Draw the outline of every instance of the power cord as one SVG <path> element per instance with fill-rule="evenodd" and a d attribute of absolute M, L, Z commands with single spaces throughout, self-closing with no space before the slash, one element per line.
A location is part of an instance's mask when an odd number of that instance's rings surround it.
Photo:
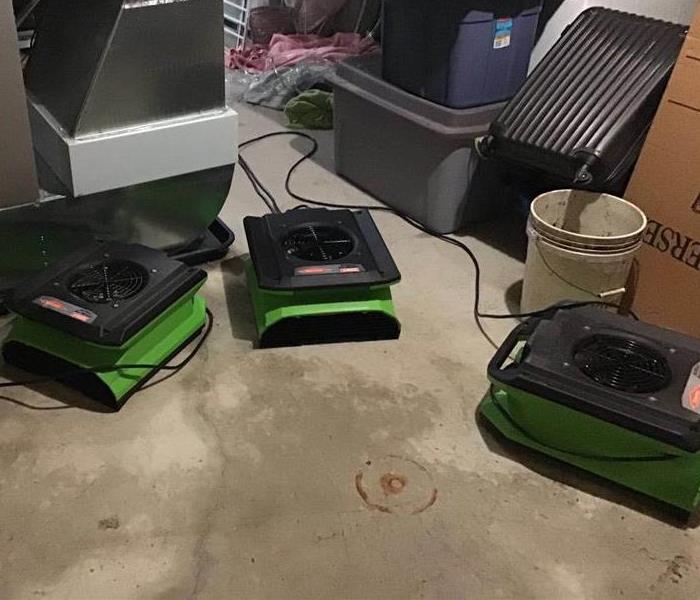
<path fill-rule="evenodd" d="M 297 170 L 303 163 L 311 158 L 317 153 L 319 148 L 318 141 L 313 137 L 303 132 L 291 131 L 277 131 L 252 138 L 240 144 L 238 148 L 243 149 L 251 145 L 262 141 L 271 138 L 283 136 L 291 136 L 301 138 L 311 142 L 312 146 L 306 153 L 291 166 L 287 173 L 285 181 L 285 190 L 288 195 L 303 204 L 292 208 L 292 210 L 304 208 L 308 205 L 312 205 L 331 208 L 336 208 L 356 210 L 368 210 L 392 213 L 398 216 L 403 217 L 398 211 L 390 207 L 384 206 L 342 205 L 314 200 L 302 196 L 294 192 L 291 188 L 291 180 Z M 271 193 L 260 182 L 259 177 L 255 179 L 265 192 L 271 196 Z"/>
<path fill-rule="evenodd" d="M 593 305 L 620 308 L 619 305 L 602 301 L 589 301 L 555 305 L 542 310 L 525 313 L 492 314 L 480 312 L 481 296 L 481 280 L 482 268 L 474 252 L 464 243 L 452 237 L 434 231 L 394 208 L 383 206 L 359 205 L 342 205 L 311 199 L 295 192 L 290 185 L 295 173 L 304 162 L 310 159 L 318 152 L 319 144 L 315 138 L 303 132 L 291 131 L 278 131 L 254 137 L 240 144 L 241 150 L 251 145 L 273 137 L 288 136 L 305 139 L 311 143 L 311 148 L 289 168 L 285 180 L 285 191 L 289 196 L 302 203 L 290 210 L 306 209 L 310 205 L 331 208 L 375 211 L 393 214 L 421 232 L 459 248 L 467 255 L 475 271 L 474 301 L 472 314 L 478 329 L 491 346 L 498 350 L 499 346 L 490 336 L 483 325 L 481 319 L 499 319 L 528 318 L 546 315 L 557 309 L 571 309 Z M 240 156 L 239 161 L 245 164 L 244 170 L 251 180 L 256 191 L 270 208 L 270 204 L 263 198 L 273 199 L 272 195 L 255 174 L 248 163 Z M 629 310 L 630 315 L 638 320 L 637 316 Z M 279 213 L 279 206 L 274 202 Z"/>
<path fill-rule="evenodd" d="M 270 212 L 278 214 L 282 212 L 280 209 L 271 193 L 264 187 L 246 161 L 243 157 L 239 157 L 239 164 L 250 181 L 254 190 L 266 205 L 270 211 Z"/>
<path fill-rule="evenodd" d="M 571 303 L 557 304 L 542 310 L 520 313 L 496 314 L 480 313 L 481 318 L 494 319 L 509 319 L 513 318 L 520 319 L 524 319 L 542 316 L 559 309 L 574 309 L 592 305 L 619 309 L 621 305 L 600 301 L 583 301 Z M 628 308 L 627 313 L 635 320 L 640 321 L 638 315 Z"/>
<path fill-rule="evenodd" d="M 189 364 L 199 352 L 211 333 L 214 323 L 214 317 L 211 311 L 206 308 L 207 322 L 206 326 L 198 341 L 190 353 L 180 362 L 174 365 L 136 364 L 129 364 L 79 368 L 74 369 L 52 376 L 20 381 L 6 382 L 0 383 L 0 389 L 30 386 L 59 381 L 78 375 L 84 374 L 105 373 L 116 372 L 129 369 L 147 369 L 158 372 L 163 371 L 169 371 L 173 375 L 177 374 Z M 0 400 L 5 400 L 29 408 L 40 410 L 51 410 L 65 407 L 37 407 L 12 399 L 0 396 Z"/>

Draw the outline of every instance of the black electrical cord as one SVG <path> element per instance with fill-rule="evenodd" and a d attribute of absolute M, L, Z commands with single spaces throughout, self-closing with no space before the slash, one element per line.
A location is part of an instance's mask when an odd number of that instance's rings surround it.
<path fill-rule="evenodd" d="M 256 143 L 270 138 L 282 136 L 290 136 L 302 138 L 307 140 L 312 143 L 312 148 L 308 151 L 290 167 L 287 173 L 285 181 L 285 190 L 289 196 L 304 204 L 292 208 L 292 210 L 305 208 L 305 204 L 331 208 L 336 208 L 356 210 L 371 210 L 392 213 L 401 216 L 396 210 L 390 207 L 383 206 L 355 205 L 340 205 L 306 198 L 294 192 L 291 188 L 291 180 L 296 170 L 307 160 L 313 157 L 317 152 L 319 148 L 317 140 L 306 133 L 293 131 L 279 131 L 266 134 L 252 138 L 238 145 L 242 149 Z M 271 195 L 269 191 L 261 184 L 267 193 Z M 256 176 L 256 180 L 260 183 L 260 180 Z"/>
<path fill-rule="evenodd" d="M 257 177 L 247 162 L 243 157 L 239 157 L 240 165 L 250 182 L 255 192 L 263 201 L 272 213 L 280 213 L 282 212 L 272 194 L 264 186 Z"/>
<path fill-rule="evenodd" d="M 499 401 L 494 390 L 494 386 L 491 385 L 489 393 L 491 401 L 498 411 L 509 423 L 513 427 L 522 435 L 532 443 L 550 450 L 577 458 L 607 462 L 622 462 L 626 463 L 645 462 L 662 462 L 682 458 L 682 455 L 671 454 L 665 453 L 656 455 L 640 456 L 618 456 L 602 455 L 591 453 L 576 452 L 554 446 L 541 440 L 518 423 L 503 405 Z"/>
<path fill-rule="evenodd" d="M 271 203 L 269 199 L 260 189 L 252 173 L 248 164 L 243 158 L 244 157 L 239 157 L 239 164 L 241 168 L 249 180 L 255 192 L 262 200 L 270 212 L 275 212 Z"/>
<path fill-rule="evenodd" d="M 206 308 L 207 324 L 200 338 L 190 353 L 180 362 L 174 365 L 136 364 L 111 365 L 94 367 L 78 368 L 74 369 L 52 376 L 14 382 L 6 382 L 0 383 L 0 389 L 29 386 L 60 381 L 76 375 L 95 373 L 105 373 L 116 372 L 129 369 L 147 369 L 158 372 L 163 371 L 168 371 L 176 374 L 186 367 L 195 357 L 201 349 L 212 331 L 214 323 L 214 317 L 210 310 Z M 0 399 L 23 405 L 23 403 L 7 398 L 0 397 Z"/>
<path fill-rule="evenodd" d="M 616 304 L 599 301 L 576 302 L 569 304 L 560 304 L 537 311 L 525 313 L 514 313 L 498 314 L 482 313 L 480 309 L 481 293 L 481 280 L 482 268 L 474 252 L 464 243 L 454 238 L 434 231 L 395 209 L 387 206 L 357 205 L 342 205 L 311 199 L 295 192 L 291 187 L 291 181 L 298 168 L 317 153 L 319 146 L 318 141 L 313 137 L 303 132 L 291 131 L 279 131 L 258 136 L 250 139 L 240 144 L 241 149 L 267 139 L 282 136 L 291 136 L 308 140 L 311 144 L 311 148 L 307 151 L 289 168 L 285 180 L 285 191 L 289 196 L 303 204 L 291 208 L 294 210 L 306 208 L 310 205 L 332 208 L 375 211 L 389 213 L 397 216 L 413 227 L 435 238 L 459 248 L 468 256 L 475 270 L 475 281 L 473 315 L 476 324 L 481 334 L 496 350 L 500 346 L 492 339 L 483 326 L 481 319 L 499 319 L 528 318 L 546 315 L 557 309 L 571 309 L 594 305 L 621 308 Z M 253 172 L 253 177 L 262 191 L 257 194 L 262 197 L 263 192 L 272 199 L 272 195 Z M 252 172 L 251 166 L 246 163 L 243 170 Z M 629 310 L 630 315 L 638 320 L 637 316 Z M 240 160 L 245 161 L 241 156 Z"/>
<path fill-rule="evenodd" d="M 504 319 L 517 318 L 522 319 L 536 317 L 545 315 L 557 309 L 574 309 L 594 305 L 619 309 L 621 305 L 600 301 L 583 301 L 563 304 L 556 304 L 548 308 L 536 311 L 522 313 L 496 314 L 480 313 L 481 318 L 494 319 Z M 640 321 L 639 316 L 631 310 L 627 308 L 627 313 L 635 320 Z"/>

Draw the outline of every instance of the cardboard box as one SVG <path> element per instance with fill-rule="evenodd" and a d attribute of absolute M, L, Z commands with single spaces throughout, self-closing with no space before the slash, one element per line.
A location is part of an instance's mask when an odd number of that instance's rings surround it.
<path fill-rule="evenodd" d="M 633 309 L 646 321 L 700 338 L 700 10 L 696 16 L 647 139 L 626 194 L 627 198 L 639 206 L 647 215 L 649 222 L 639 260 L 639 270 Z"/>
<path fill-rule="evenodd" d="M 698 9 L 692 22 L 690 26 L 690 36 L 697 38 L 700 38 L 700 3 Z"/>

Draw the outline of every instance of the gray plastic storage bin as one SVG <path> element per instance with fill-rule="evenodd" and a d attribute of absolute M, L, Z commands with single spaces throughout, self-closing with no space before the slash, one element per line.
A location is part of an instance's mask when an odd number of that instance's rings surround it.
<path fill-rule="evenodd" d="M 479 106 L 512 98 L 526 79 L 543 0 L 384 0 L 382 40 L 384 61 L 383 76 L 389 82 L 435 102 L 455 108 Z"/>
<path fill-rule="evenodd" d="M 468 109 L 451 109 L 423 99 L 385 82 L 381 77 L 381 54 L 350 58 L 342 63 L 333 79 L 335 90 L 335 160 L 337 173 L 392 207 L 412 217 L 436 232 L 443 233 L 454 232 L 467 222 L 483 220 L 497 216 L 502 207 L 503 193 L 492 163 L 480 161 L 473 149 L 474 138 L 487 134 L 491 122 L 504 107 L 503 103 Z"/>

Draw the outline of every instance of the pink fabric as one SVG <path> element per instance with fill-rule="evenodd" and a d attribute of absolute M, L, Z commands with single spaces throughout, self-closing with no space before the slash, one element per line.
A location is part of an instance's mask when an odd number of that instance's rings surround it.
<path fill-rule="evenodd" d="M 322 37 L 315 35 L 293 35 L 275 34 L 272 38 L 269 45 L 252 45 L 240 50 L 230 49 L 227 63 L 229 68 L 261 72 L 277 67 L 294 65 L 304 59 L 313 58 L 323 59 L 338 62 L 348 57 L 368 53 L 377 49 L 376 43 L 372 40 L 355 33 L 338 33 L 331 37 Z"/>

